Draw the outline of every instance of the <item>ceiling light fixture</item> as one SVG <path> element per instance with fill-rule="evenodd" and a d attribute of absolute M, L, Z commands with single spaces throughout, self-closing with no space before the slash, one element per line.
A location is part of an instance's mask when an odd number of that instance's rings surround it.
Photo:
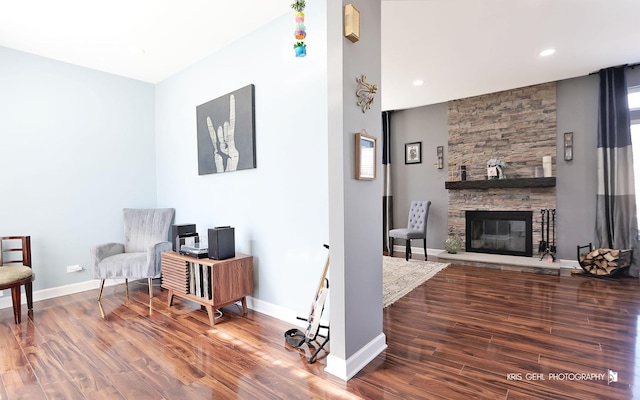
<path fill-rule="evenodd" d="M 551 55 L 555 53 L 555 49 L 551 48 L 549 49 L 548 49 L 541 51 L 539 55 L 542 57 L 550 56 Z"/>
<path fill-rule="evenodd" d="M 414 86 L 419 86 L 423 85 L 424 81 L 419 79 L 418 80 L 414 80 L 413 83 Z"/>

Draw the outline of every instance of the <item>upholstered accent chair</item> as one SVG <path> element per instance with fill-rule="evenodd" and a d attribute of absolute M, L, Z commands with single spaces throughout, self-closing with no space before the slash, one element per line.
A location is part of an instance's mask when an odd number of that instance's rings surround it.
<path fill-rule="evenodd" d="M 411 257 L 411 239 L 422 239 L 423 241 L 425 259 L 427 255 L 427 235 L 426 233 L 428 217 L 431 201 L 412 201 L 410 207 L 408 218 L 407 228 L 393 229 L 389 231 L 390 251 L 391 255 L 393 252 L 395 238 L 404 239 L 406 244 L 406 260 L 408 261 Z"/>
<path fill-rule="evenodd" d="M 31 315 L 33 307 L 32 288 L 32 283 L 35 279 L 35 275 L 32 270 L 31 257 L 31 245 L 30 236 L 6 236 L 0 238 L 0 290 L 11 289 L 14 317 L 15 324 L 21 323 L 21 294 L 20 287 L 24 286 L 28 309 L 28 313 Z"/>
<path fill-rule="evenodd" d="M 106 243 L 91 247 L 91 256 L 94 278 L 101 279 L 98 301 L 100 301 L 106 279 L 125 279 L 125 288 L 126 298 L 128 301 L 128 279 L 148 279 L 150 300 L 153 296 L 152 279 L 161 275 L 161 252 L 172 250 L 172 244 L 169 240 L 169 233 L 174 215 L 174 209 L 165 208 L 163 209 L 123 209 L 124 227 L 124 243 Z"/>

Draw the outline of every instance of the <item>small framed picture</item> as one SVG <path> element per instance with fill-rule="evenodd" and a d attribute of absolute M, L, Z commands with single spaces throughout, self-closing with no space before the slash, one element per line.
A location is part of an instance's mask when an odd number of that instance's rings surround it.
<path fill-rule="evenodd" d="M 415 142 L 411 143 L 405 143 L 405 164 L 414 164 L 422 162 L 422 157 L 421 142 Z"/>

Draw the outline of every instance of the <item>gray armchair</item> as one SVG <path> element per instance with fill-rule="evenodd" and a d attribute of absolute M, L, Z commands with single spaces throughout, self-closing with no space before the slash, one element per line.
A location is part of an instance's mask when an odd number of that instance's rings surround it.
<path fill-rule="evenodd" d="M 125 279 L 126 297 L 128 301 L 128 279 L 137 279 L 148 278 L 150 300 L 153 296 L 152 279 L 161 275 L 161 252 L 172 250 L 172 243 L 168 241 L 170 229 L 174 214 L 174 209 L 168 208 L 164 209 L 123 209 L 124 227 L 124 243 L 107 243 L 91 247 L 91 256 L 94 278 L 101 279 L 98 301 L 100 301 L 103 290 L 105 279 Z"/>
<path fill-rule="evenodd" d="M 431 201 L 412 201 L 411 204 L 408 219 L 407 228 L 393 229 L 389 231 L 390 249 L 390 253 L 393 254 L 394 242 L 394 238 L 404 239 L 406 244 L 406 260 L 408 261 L 411 257 L 411 239 L 421 239 L 423 240 L 425 259 L 427 255 L 427 241 L 426 234 L 428 215 Z"/>

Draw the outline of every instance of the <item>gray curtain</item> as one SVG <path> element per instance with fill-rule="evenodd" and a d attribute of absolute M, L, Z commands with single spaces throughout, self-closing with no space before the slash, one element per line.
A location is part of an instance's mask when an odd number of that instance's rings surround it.
<path fill-rule="evenodd" d="M 597 159 L 598 157 L 598 182 L 596 228 L 596 244 L 600 247 L 619 249 L 634 249 L 634 256 L 628 274 L 637 277 L 639 273 L 637 245 L 638 241 L 637 216 L 632 153 L 626 77 L 626 66 L 603 69 L 599 71 L 600 81 Z"/>
<path fill-rule="evenodd" d="M 389 242 L 388 231 L 393 228 L 393 201 L 391 185 L 391 117 L 392 111 L 386 111 L 382 113 L 383 134 L 382 141 L 382 150 L 383 148 L 382 163 L 384 181 L 383 204 L 383 251 L 391 254 L 392 250 L 389 246 Z"/>

